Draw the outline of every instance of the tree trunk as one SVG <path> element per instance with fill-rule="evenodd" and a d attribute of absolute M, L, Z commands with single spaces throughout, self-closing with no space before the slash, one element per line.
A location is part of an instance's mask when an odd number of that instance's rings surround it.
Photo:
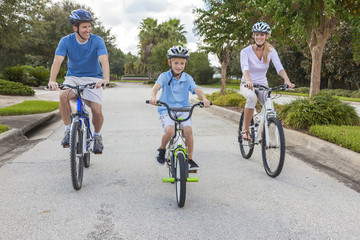
<path fill-rule="evenodd" d="M 332 78 L 328 78 L 328 84 L 327 88 L 330 89 L 334 88 L 331 86 L 333 86 L 332 82 L 333 83 L 331 79 Z"/>
<path fill-rule="evenodd" d="M 326 45 L 321 43 L 320 39 L 318 39 L 318 44 L 311 49 L 312 61 L 311 77 L 310 90 L 310 98 L 314 95 L 319 93 L 320 92 L 321 74 L 322 56 L 324 47 L 324 45 Z"/>
<path fill-rule="evenodd" d="M 227 71 L 227 67 L 228 63 L 226 60 L 225 62 L 221 62 L 221 88 L 220 95 L 225 95 L 226 93 L 226 85 Z"/>

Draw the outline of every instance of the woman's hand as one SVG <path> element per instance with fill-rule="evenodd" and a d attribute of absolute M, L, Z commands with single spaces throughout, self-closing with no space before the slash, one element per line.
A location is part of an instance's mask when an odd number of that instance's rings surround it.
<path fill-rule="evenodd" d="M 253 90 L 254 85 L 252 81 L 251 80 L 247 80 L 244 86 L 250 89 L 251 90 Z"/>

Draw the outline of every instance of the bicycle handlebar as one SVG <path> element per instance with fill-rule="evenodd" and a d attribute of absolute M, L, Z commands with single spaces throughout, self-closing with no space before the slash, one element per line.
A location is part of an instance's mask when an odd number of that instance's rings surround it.
<path fill-rule="evenodd" d="M 271 92 L 275 90 L 279 89 L 283 91 L 288 90 L 292 90 L 294 89 L 290 89 L 288 85 L 286 84 L 280 85 L 273 87 L 269 87 L 258 84 L 254 84 L 254 88 L 257 88 L 259 90 L 269 90 L 267 91 Z M 296 86 L 295 87 L 296 89 Z"/>
<path fill-rule="evenodd" d="M 165 106 L 167 109 L 169 117 L 174 121 L 179 122 L 184 122 L 188 120 L 192 115 L 193 109 L 197 106 L 201 107 L 200 108 L 204 107 L 204 103 L 201 101 L 189 107 L 175 108 L 170 108 L 166 103 L 159 100 L 158 100 L 156 104 L 158 106 Z M 181 120 L 177 119 L 172 116 L 171 111 L 176 112 L 189 112 L 189 116 L 186 118 Z M 150 100 L 146 100 L 146 103 L 149 104 L 150 102 Z M 210 102 L 210 105 L 212 105 L 212 102 Z"/>

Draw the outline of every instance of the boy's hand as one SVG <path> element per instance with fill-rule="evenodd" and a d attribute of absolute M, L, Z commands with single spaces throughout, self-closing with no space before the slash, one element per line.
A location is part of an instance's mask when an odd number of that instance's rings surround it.
<path fill-rule="evenodd" d="M 207 99 L 204 99 L 203 101 L 205 109 L 206 108 L 210 107 L 210 101 Z"/>
<path fill-rule="evenodd" d="M 157 101 L 158 100 L 154 97 L 151 97 L 150 100 L 150 104 L 155 105 L 156 105 Z"/>

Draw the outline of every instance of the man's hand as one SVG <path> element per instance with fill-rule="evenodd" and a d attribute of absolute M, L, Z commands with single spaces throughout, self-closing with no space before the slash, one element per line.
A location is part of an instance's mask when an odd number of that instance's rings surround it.
<path fill-rule="evenodd" d="M 150 100 L 150 104 L 155 105 L 156 105 L 157 101 L 158 100 L 154 97 L 151 97 Z"/>
<path fill-rule="evenodd" d="M 210 101 L 209 100 L 205 98 L 203 101 L 204 105 L 205 109 L 206 108 L 210 107 Z"/>
<path fill-rule="evenodd" d="M 54 91 L 58 89 L 58 83 L 55 81 L 49 81 L 48 86 L 51 91 Z"/>
<path fill-rule="evenodd" d="M 97 82 L 95 86 L 97 88 L 103 87 L 104 90 L 105 88 L 107 83 L 108 85 L 109 81 L 105 80 L 101 80 Z"/>

